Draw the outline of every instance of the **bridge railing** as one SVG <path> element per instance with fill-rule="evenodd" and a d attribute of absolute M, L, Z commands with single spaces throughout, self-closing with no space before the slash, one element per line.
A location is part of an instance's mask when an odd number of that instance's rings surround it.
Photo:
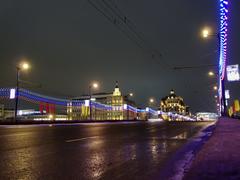
<path fill-rule="evenodd" d="M 166 113 L 159 111 L 153 109 L 148 107 L 141 109 L 134 107 L 130 105 L 124 104 L 120 106 L 114 106 L 94 101 L 91 101 L 91 108 L 90 107 L 90 100 L 75 100 L 59 98 L 52 97 L 33 92 L 25 89 L 19 89 L 19 93 L 18 95 L 19 101 L 18 116 L 21 116 L 21 118 L 37 120 L 54 120 L 58 119 L 65 120 L 85 120 L 90 119 L 90 109 L 91 109 L 92 119 L 93 120 L 146 120 L 152 118 L 163 118 L 164 116 L 168 119 L 176 119 L 189 120 L 189 117 L 172 113 Z M 4 119 L 13 117 L 14 113 L 15 99 L 14 88 L 0 88 L 0 119 Z"/>

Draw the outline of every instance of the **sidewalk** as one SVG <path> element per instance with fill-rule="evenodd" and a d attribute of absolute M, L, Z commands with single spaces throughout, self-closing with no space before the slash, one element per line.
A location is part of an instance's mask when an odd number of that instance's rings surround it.
<path fill-rule="evenodd" d="M 227 118 L 221 118 L 218 122 L 215 130 L 211 138 L 209 139 L 196 156 L 189 171 L 185 176 L 184 179 L 188 180 L 189 179 L 199 180 L 214 179 L 240 179 L 240 120 L 238 120 Z"/>

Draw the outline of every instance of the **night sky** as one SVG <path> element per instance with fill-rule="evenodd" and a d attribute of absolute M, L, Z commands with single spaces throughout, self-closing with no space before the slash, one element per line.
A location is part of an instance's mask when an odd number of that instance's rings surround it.
<path fill-rule="evenodd" d="M 88 92 L 88 84 L 94 80 L 100 82 L 100 88 L 97 92 L 109 92 L 113 90 L 117 79 L 123 93 L 133 92 L 135 95 L 133 99 L 140 105 L 146 105 L 150 97 L 155 97 L 157 101 L 168 94 L 171 89 L 175 89 L 176 93 L 184 98 L 186 104 L 190 106 L 192 111 L 216 111 L 213 87 L 215 79 L 207 77 L 207 72 L 215 68 L 203 68 L 184 70 L 172 70 L 177 66 L 196 66 L 210 64 L 217 64 L 217 39 L 213 38 L 206 40 L 200 38 L 201 29 L 206 26 L 210 26 L 213 30 L 218 28 L 218 0 L 203 0 L 199 1 L 187 0 L 144 0 L 112 0 L 125 15 L 128 22 L 134 23 L 134 28 L 144 39 L 144 47 L 140 47 L 117 28 L 118 22 L 114 25 L 86 0 L 43 0 L 39 1 L 25 0 L 9 0 L 0 2 L 0 87 L 15 86 L 15 68 L 19 57 L 24 56 L 28 57 L 32 67 L 28 73 L 21 74 L 22 79 L 36 83 L 41 83 L 42 87 L 31 87 L 30 89 L 37 92 L 58 97 L 69 97 L 78 96 Z M 239 63 L 240 53 L 240 26 L 239 22 L 240 12 L 240 1 L 230 1 L 228 63 L 233 64 Z M 228 84 L 226 89 L 230 89 L 232 99 L 239 98 L 239 82 Z M 161 58 L 154 50 L 162 54 Z M 126 31 L 126 26 L 119 26 Z M 100 2 L 100 0 L 92 0 L 92 2 Z"/>

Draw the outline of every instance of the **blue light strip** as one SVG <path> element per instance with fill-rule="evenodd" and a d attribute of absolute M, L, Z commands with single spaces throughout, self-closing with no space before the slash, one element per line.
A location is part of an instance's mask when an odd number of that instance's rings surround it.
<path fill-rule="evenodd" d="M 138 111 L 138 109 L 132 106 L 128 105 L 127 104 L 127 109 L 133 112 L 137 113 Z"/>
<path fill-rule="evenodd" d="M 218 91 L 220 100 L 221 103 L 222 95 L 222 86 L 221 82 L 225 77 L 225 73 L 227 57 L 227 30 L 228 22 L 227 24 L 228 16 L 227 18 L 228 12 L 228 0 L 219 0 L 220 4 L 220 19 L 219 36 L 220 43 L 219 56 L 219 87 Z"/>
<path fill-rule="evenodd" d="M 112 110 L 112 106 L 104 104 L 102 104 L 98 102 L 90 102 L 93 104 L 91 105 L 100 110 L 105 110 L 109 111 Z"/>
<path fill-rule="evenodd" d="M 5 97 L 6 98 L 10 97 L 10 89 L 12 88 L 0 88 L 0 97 Z"/>
<path fill-rule="evenodd" d="M 68 106 L 77 107 L 85 105 L 85 101 L 77 100 L 73 100 L 73 101 L 66 99 L 61 99 L 47 96 L 32 92 L 28 90 L 23 89 L 19 89 L 19 98 L 21 98 L 27 101 L 33 102 L 36 103 L 42 103 L 40 102 L 64 106 Z M 135 113 L 148 113 L 151 115 L 162 115 L 173 116 L 187 120 L 191 120 L 192 119 L 187 116 L 185 116 L 170 112 L 157 111 L 153 109 L 149 108 L 143 109 L 139 109 L 129 105 L 127 105 L 127 109 L 124 109 L 124 106 L 114 106 L 98 103 L 100 102 L 91 102 L 93 107 L 99 110 L 108 111 L 114 111 L 114 109 L 131 111 Z M 0 88 L 0 97 L 9 98 L 10 94 L 10 89 L 12 88 Z"/>

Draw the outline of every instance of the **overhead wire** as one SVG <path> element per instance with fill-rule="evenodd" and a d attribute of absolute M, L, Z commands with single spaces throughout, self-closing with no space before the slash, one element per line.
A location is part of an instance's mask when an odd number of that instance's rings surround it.
<path fill-rule="evenodd" d="M 95 0 L 88 0 L 89 4 L 93 7 L 98 11 L 113 24 L 130 40 L 134 42 L 137 46 L 145 51 L 150 54 L 153 59 L 157 56 L 159 60 L 161 57 L 161 62 L 165 64 L 164 65 L 169 67 L 168 63 L 164 62 L 162 58 L 162 53 L 155 49 L 146 41 L 142 32 L 136 30 L 136 26 L 135 25 L 120 9 L 113 1 L 107 0 L 103 0 L 99 1 Z"/>
<path fill-rule="evenodd" d="M 119 29 L 127 38 L 135 43 L 139 48 L 144 49 L 144 47 L 138 42 L 134 39 L 123 29 L 118 25 L 117 20 L 118 19 L 109 17 L 108 13 L 107 15 L 105 11 L 92 2 L 92 0 L 88 0 L 89 4 L 93 6 L 91 7 L 93 7 L 106 18 L 107 18 L 107 20 L 114 24 L 117 29 Z"/>

